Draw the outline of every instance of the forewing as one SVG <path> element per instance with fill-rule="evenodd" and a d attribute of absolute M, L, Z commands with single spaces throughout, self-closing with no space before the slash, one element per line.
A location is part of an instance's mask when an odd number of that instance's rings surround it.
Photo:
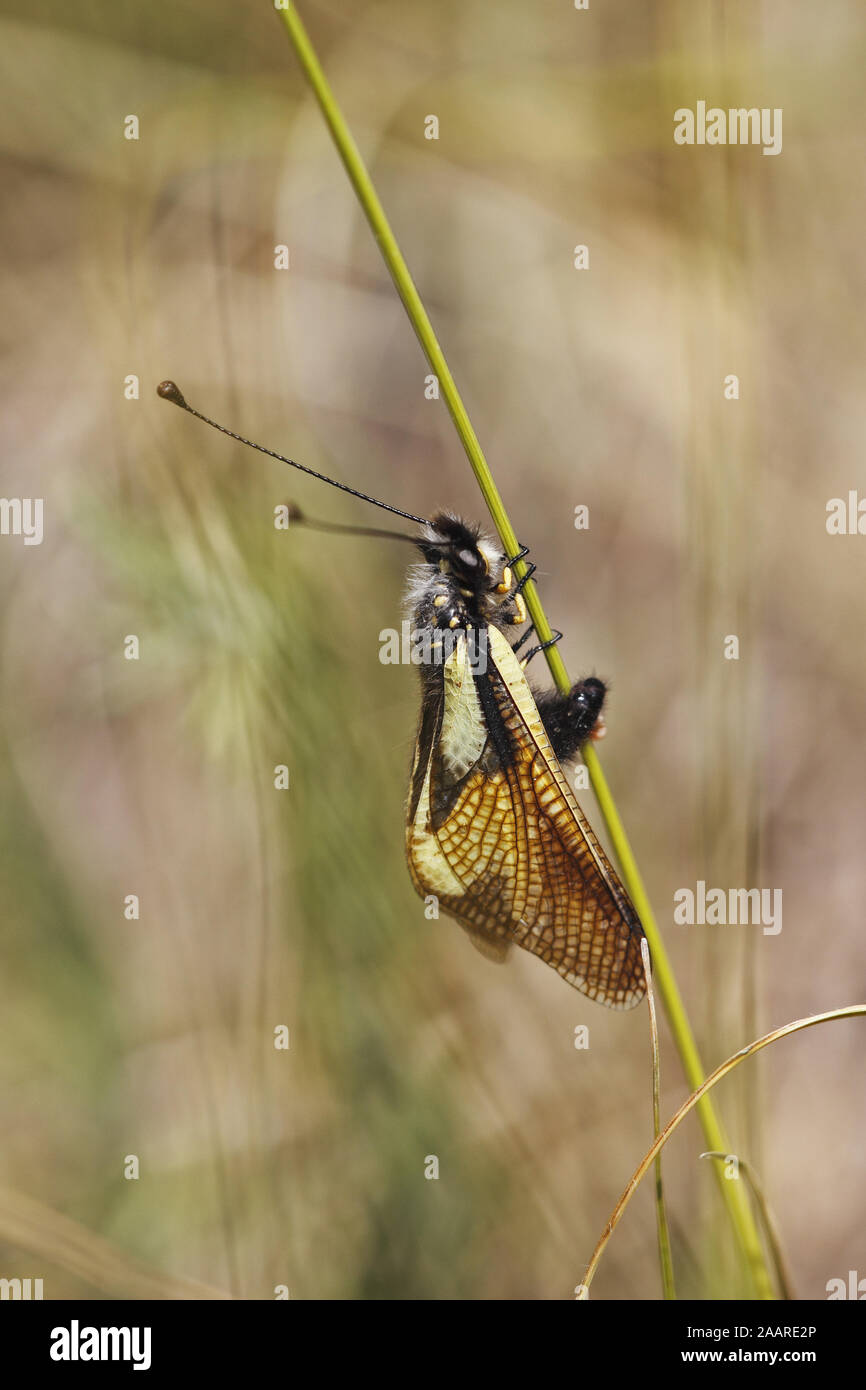
<path fill-rule="evenodd" d="M 455 692 L 468 691 L 463 674 L 444 679 L 438 721 L 428 725 L 425 746 L 419 741 L 408 830 L 410 872 L 421 895 L 436 894 L 443 909 L 456 918 L 485 953 L 504 955 L 512 942 L 532 951 L 588 996 L 613 1008 L 631 1008 L 645 994 L 640 924 L 609 861 L 580 810 L 552 750 L 526 679 L 507 641 L 495 627 L 488 628 L 487 723 L 497 722 L 497 739 L 487 737 L 481 754 L 465 774 L 457 778 L 436 738 L 442 727 L 467 725 L 448 705 Z"/>

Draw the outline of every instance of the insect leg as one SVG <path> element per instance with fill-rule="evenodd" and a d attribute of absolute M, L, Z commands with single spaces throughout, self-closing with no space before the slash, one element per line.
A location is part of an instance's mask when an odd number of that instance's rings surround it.
<path fill-rule="evenodd" d="M 513 591 L 515 595 L 520 594 L 532 576 L 536 572 L 537 567 L 534 563 L 530 562 L 526 569 L 525 573 L 518 582 Z"/>
<path fill-rule="evenodd" d="M 510 558 L 505 562 L 508 566 L 512 567 L 520 560 L 524 558 L 529 552 L 529 547 L 525 545 L 521 545 L 516 555 Z"/>
<path fill-rule="evenodd" d="M 507 561 L 503 570 L 503 578 L 497 589 L 497 593 L 508 593 L 510 602 L 513 606 L 514 612 L 509 621 L 516 625 L 521 625 L 526 621 L 527 615 L 526 605 L 522 595 L 525 587 L 537 568 L 533 562 L 529 563 L 524 574 L 511 590 L 512 567 L 519 560 L 523 559 L 528 553 L 528 546 L 522 546 L 517 555 Z M 532 628 L 530 627 L 521 640 L 525 640 Z"/>
<path fill-rule="evenodd" d="M 525 668 L 528 662 L 536 655 L 554 645 L 562 639 L 563 634 L 554 628 L 552 637 L 544 642 L 539 643 L 531 649 L 521 661 L 521 665 Z M 514 651 L 534 629 L 534 624 L 523 636 L 518 644 L 515 645 Z"/>
<path fill-rule="evenodd" d="M 503 569 L 501 578 L 494 591 L 498 595 L 506 595 L 505 604 L 511 606 L 513 610 L 512 615 L 506 620 L 515 625 L 521 625 L 527 621 L 527 610 L 522 591 L 536 569 L 535 565 L 530 563 L 524 575 L 512 588 L 513 578 L 511 563 L 506 563 Z"/>
<path fill-rule="evenodd" d="M 561 640 L 563 634 L 554 629 L 554 634 L 550 640 L 536 645 L 522 660 L 521 664 L 524 668 L 528 661 L 535 655 Z M 512 647 L 513 651 L 517 652 L 532 635 L 536 632 L 534 623 L 530 622 L 526 630 Z"/>

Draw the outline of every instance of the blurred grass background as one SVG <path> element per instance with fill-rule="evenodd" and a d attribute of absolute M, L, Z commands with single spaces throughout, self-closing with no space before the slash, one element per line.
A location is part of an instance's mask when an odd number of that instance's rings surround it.
<path fill-rule="evenodd" d="M 652 1135 L 646 1014 L 609 1015 L 528 956 L 497 970 L 474 952 L 454 923 L 426 921 L 403 865 L 403 800 L 418 703 L 414 671 L 379 664 L 379 631 L 399 625 L 403 555 L 366 541 L 273 530 L 273 506 L 291 496 L 313 515 L 376 524 L 360 505 L 228 443 L 156 400 L 155 383 L 174 376 L 194 405 L 250 436 L 416 513 L 446 505 L 478 517 L 479 497 L 442 404 L 424 399 L 425 364 L 270 5 L 81 3 L 74 10 L 2 0 L 4 495 L 45 497 L 45 543 L 0 542 L 2 686 L 0 1065 L 0 1276 L 44 1276 L 46 1297 L 139 1296 L 136 1268 L 248 1297 L 423 1298 L 568 1298 L 615 1200 Z M 850 0 L 797 11 L 778 3 L 617 2 L 588 11 L 476 0 L 345 5 L 309 0 L 301 10 L 388 210 L 522 540 L 532 545 L 543 597 L 573 678 L 596 670 L 613 684 L 604 761 L 673 956 L 708 1068 L 768 1026 L 863 997 L 864 567 L 862 538 L 827 537 L 825 502 L 866 484 L 863 467 L 865 14 Z M 826 1281 L 864 1264 L 862 1035 L 853 1021 L 789 1040 L 725 1084 L 718 1101 L 735 1147 L 755 1164 L 781 1225 L 799 1296 L 823 1298 Z M 665 1152 L 679 1294 L 728 1297 L 741 1291 L 701 1134 L 692 1119 Z M 784 108 L 784 153 L 674 146 L 673 110 L 697 102 Z M 710 886 L 783 888 L 784 930 L 675 928 L 672 893 L 702 877 Z M 610 1244 L 593 1296 L 654 1299 L 660 1291 L 649 1183 Z M 64 1253 L 60 1215 L 129 1258 L 82 1267 Z M 663 1117 L 685 1096 L 676 1056 L 663 1049 Z M 11 1218 L 15 1194 L 41 1204 L 29 1241 Z M 740 634 L 740 662 L 722 660 L 725 634 Z M 291 270 L 273 270 L 274 244 L 290 246 Z M 575 244 L 590 246 L 591 270 L 573 270 Z M 739 403 L 721 394 L 728 372 L 741 376 Z M 141 660 L 123 659 L 126 634 L 140 636 Z M 290 767 L 290 790 L 273 790 L 275 764 Z M 290 1051 L 273 1050 L 277 1024 L 291 1028 Z M 140 1156 L 141 1179 L 124 1180 L 125 1155 Z M 127 374 L 141 378 L 141 400 L 123 399 Z M 590 1025 L 590 1050 L 573 1049 L 576 1025 Z M 576 505 L 590 506 L 590 530 L 573 529 Z M 127 114 L 140 117 L 141 139 L 122 138 Z M 424 1180 L 425 1155 L 439 1156 L 440 1180 Z M 122 914 L 128 893 L 141 898 L 139 922 Z M 429 113 L 440 119 L 439 141 L 422 138 Z"/>

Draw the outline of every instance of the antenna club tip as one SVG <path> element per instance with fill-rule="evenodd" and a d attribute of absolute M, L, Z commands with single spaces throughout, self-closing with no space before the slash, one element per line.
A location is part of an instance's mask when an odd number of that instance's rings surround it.
<path fill-rule="evenodd" d="M 172 380 L 165 380 L 158 385 L 157 390 L 157 394 L 162 398 L 170 401 L 183 408 L 187 408 L 187 404 L 183 395 L 177 385 Z"/>

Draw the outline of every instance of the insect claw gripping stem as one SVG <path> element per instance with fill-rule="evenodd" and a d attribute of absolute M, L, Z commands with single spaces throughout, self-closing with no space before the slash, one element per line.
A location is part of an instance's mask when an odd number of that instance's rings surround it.
<path fill-rule="evenodd" d="M 529 627 L 526 630 L 521 636 L 518 641 L 513 644 L 512 651 L 517 652 L 535 631 L 534 623 L 530 623 Z"/>
<path fill-rule="evenodd" d="M 533 647 L 521 661 L 524 668 L 534 656 L 554 645 L 562 639 L 562 633 L 555 629 L 550 639 Z M 525 572 L 515 586 L 512 597 L 520 594 L 537 570 L 536 564 L 531 562 L 525 567 Z M 508 567 L 512 567 L 519 561 L 525 558 L 529 552 L 529 547 L 525 545 L 520 545 L 518 552 L 507 560 Z M 525 642 L 535 631 L 535 624 L 531 622 L 528 628 L 514 645 L 512 650 L 517 652 Z"/>
<path fill-rule="evenodd" d="M 506 562 L 510 567 L 512 567 L 529 553 L 530 546 L 524 545 L 520 545 L 518 552 L 513 556 L 508 558 Z"/>
<path fill-rule="evenodd" d="M 563 633 L 554 628 L 552 637 L 544 642 L 538 644 L 530 649 L 526 656 L 522 658 L 522 664 L 524 668 L 533 657 L 559 642 L 563 638 Z M 531 627 L 528 631 L 532 631 Z"/>
<path fill-rule="evenodd" d="M 514 591 L 514 595 L 520 594 L 523 590 L 532 576 L 536 571 L 537 567 L 534 563 L 530 562 L 526 568 L 525 572 L 516 585 Z M 525 558 L 529 553 L 529 547 L 525 545 L 521 545 L 518 551 L 514 556 L 507 559 L 506 563 L 509 568 L 513 568 L 519 561 Z"/>
<path fill-rule="evenodd" d="M 527 566 L 524 574 L 515 586 L 514 592 L 515 596 L 521 593 L 537 569 L 535 563 L 530 562 Z"/>

